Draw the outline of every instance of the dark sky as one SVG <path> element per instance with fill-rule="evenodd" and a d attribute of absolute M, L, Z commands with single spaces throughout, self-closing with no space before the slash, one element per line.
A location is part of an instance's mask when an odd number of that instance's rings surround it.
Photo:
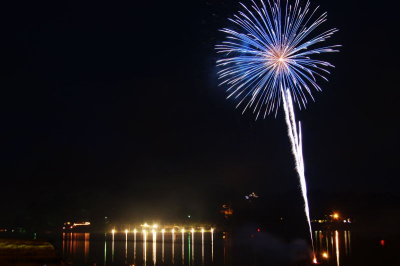
<path fill-rule="evenodd" d="M 8 218 L 46 216 L 66 217 L 78 213 L 98 214 L 124 212 L 137 217 L 157 214 L 164 216 L 193 212 L 201 216 L 225 201 L 256 191 L 273 205 L 297 208 L 284 203 L 289 196 L 299 200 L 298 184 L 281 110 L 276 119 L 272 116 L 257 121 L 249 114 L 242 116 L 240 111 L 234 109 L 234 102 L 225 100 L 224 89 L 217 86 L 214 47 L 223 37 L 217 30 L 228 25 L 226 18 L 240 8 L 236 1 L 152 1 L 116 3 L 112 1 L 98 1 L 91 3 L 46 2 L 30 1 L 1 4 L 0 83 L 2 104 L 1 187 L 1 216 Z M 372 1 L 314 1 L 329 13 L 327 26 L 340 28 L 331 44 L 343 44 L 341 53 L 326 57 L 336 66 L 329 83 L 320 83 L 324 91 L 316 94 L 317 103 L 311 103 L 307 109 L 297 113 L 303 124 L 305 162 L 312 209 L 316 213 L 336 208 L 352 211 L 347 202 L 367 199 L 394 206 L 399 203 L 399 150 L 398 104 L 399 94 L 398 17 L 395 7 Z"/>

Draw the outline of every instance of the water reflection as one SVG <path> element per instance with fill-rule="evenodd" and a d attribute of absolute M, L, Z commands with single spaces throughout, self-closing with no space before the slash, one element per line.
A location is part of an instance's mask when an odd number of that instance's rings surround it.
<path fill-rule="evenodd" d="M 182 264 L 184 264 L 184 239 L 185 229 L 182 229 L 181 232 L 182 235 L 181 236 L 182 243 L 181 248 L 182 248 L 181 252 L 182 260 Z"/>
<path fill-rule="evenodd" d="M 112 262 L 114 262 L 114 241 L 115 235 L 115 231 L 113 228 L 112 233 Z"/>
<path fill-rule="evenodd" d="M 106 265 L 107 259 L 107 234 L 105 233 L 104 248 L 104 265 Z"/>
<path fill-rule="evenodd" d="M 335 265 L 339 266 L 343 264 L 343 260 L 350 255 L 351 251 L 351 243 L 350 239 L 351 231 L 347 230 L 342 231 L 337 230 L 333 231 L 314 231 L 315 239 L 317 256 L 319 261 L 328 263 L 331 265 Z"/>
<path fill-rule="evenodd" d="M 214 261 L 214 230 L 215 229 L 211 228 L 211 260 Z"/>
<path fill-rule="evenodd" d="M 90 234 L 88 233 L 63 233 L 62 236 L 62 250 L 63 254 L 73 254 L 73 256 L 79 258 L 85 262 L 86 264 L 89 258 L 90 246 Z"/>
<path fill-rule="evenodd" d="M 138 230 L 134 229 L 134 258 L 133 262 L 135 265 L 136 261 L 136 237 L 137 231 Z"/>
<path fill-rule="evenodd" d="M 128 245 L 128 230 L 125 230 L 125 263 L 127 263 L 127 259 Z"/>
<path fill-rule="evenodd" d="M 164 245 L 165 231 L 163 228 L 161 232 L 162 234 L 162 262 L 164 262 Z"/>
<path fill-rule="evenodd" d="M 174 255 L 175 247 L 174 249 L 175 241 L 175 232 L 173 228 L 172 231 L 172 249 L 171 247 L 172 251 L 172 258 L 171 260 L 173 265 L 175 262 Z"/>
<path fill-rule="evenodd" d="M 234 262 L 236 254 L 231 249 L 234 243 L 227 233 L 220 237 L 212 231 L 204 230 L 155 231 L 151 230 L 146 230 L 101 234 L 101 235 L 85 233 L 63 233 L 61 245 L 63 256 L 68 261 L 72 261 L 74 265 L 123 265 L 133 265 L 140 266 L 150 264 L 151 266 L 160 265 L 228 265 Z M 346 260 L 351 254 L 351 231 L 332 230 L 334 231 L 313 231 L 317 258 L 321 265 L 347 265 Z"/>
<path fill-rule="evenodd" d="M 182 234 L 178 234 L 178 240 L 175 230 L 171 232 L 151 230 L 142 230 L 140 233 L 135 230 L 129 232 L 113 233 L 107 233 L 99 235 L 86 233 L 63 233 L 61 247 L 62 247 L 63 257 L 74 265 L 94 265 L 147 265 L 149 260 L 151 260 L 151 265 L 169 265 L 176 264 L 176 255 L 180 256 L 182 261 L 178 261 L 178 265 L 205 265 L 212 263 L 214 251 L 214 238 L 213 233 L 192 229 L 194 230 L 180 230 Z M 175 253 L 178 249 L 178 254 Z"/>
<path fill-rule="evenodd" d="M 156 251 L 156 244 L 157 246 L 156 240 L 157 234 L 155 230 L 152 231 L 153 237 L 153 248 L 152 252 L 153 262 L 155 266 L 157 261 L 156 254 L 157 256 Z"/>
<path fill-rule="evenodd" d="M 191 258 L 193 263 L 194 261 L 194 253 L 195 255 L 194 248 L 194 230 L 192 227 L 191 234 L 191 239 L 192 237 L 191 242 L 191 251 L 192 251 L 191 253 Z"/>
<path fill-rule="evenodd" d="M 201 244 L 202 250 L 201 248 L 202 260 L 202 265 L 204 265 L 204 229 L 201 229 Z"/>
<path fill-rule="evenodd" d="M 339 243 L 339 235 L 337 229 L 335 232 L 335 237 L 336 249 L 336 253 L 337 265 L 339 266 L 340 264 L 340 258 Z"/>
<path fill-rule="evenodd" d="M 145 230 L 143 230 L 143 259 L 144 265 L 146 265 L 147 257 L 147 231 Z"/>

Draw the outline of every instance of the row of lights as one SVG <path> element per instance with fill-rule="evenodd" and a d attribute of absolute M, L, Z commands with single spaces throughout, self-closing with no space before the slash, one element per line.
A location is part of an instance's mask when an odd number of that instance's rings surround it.
<path fill-rule="evenodd" d="M 111 232 L 113 234 L 117 233 L 118 232 L 114 229 L 112 229 Z M 195 229 L 193 228 L 189 231 L 192 233 L 196 232 L 195 231 Z M 185 233 L 185 229 L 183 227 L 181 230 L 181 233 Z M 205 229 L 203 227 L 201 230 L 201 233 L 204 233 L 205 231 Z M 127 229 L 125 229 L 125 234 L 128 234 L 129 232 L 129 230 Z M 161 233 L 165 233 L 166 231 L 165 229 L 161 229 Z M 136 228 L 131 232 L 136 233 L 138 232 Z M 142 228 L 142 232 L 145 233 L 148 231 Z M 152 233 L 156 233 L 156 230 L 154 229 L 151 230 Z M 212 233 L 214 232 L 214 228 L 211 228 L 210 231 Z M 175 233 L 175 229 L 173 229 L 172 228 L 171 233 Z"/>

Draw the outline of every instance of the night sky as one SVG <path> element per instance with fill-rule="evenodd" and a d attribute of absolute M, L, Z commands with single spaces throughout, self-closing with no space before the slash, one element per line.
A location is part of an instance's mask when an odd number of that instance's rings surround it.
<path fill-rule="evenodd" d="M 1 113 L 1 165 L 0 222 L 39 219 L 61 221 L 70 217 L 93 217 L 105 215 L 143 219 L 147 216 L 172 219 L 190 213 L 197 218 L 207 218 L 224 202 L 232 202 L 255 190 L 264 200 L 266 212 L 271 207 L 294 210 L 301 220 L 302 204 L 282 110 L 277 116 L 255 121 L 254 116 L 235 109 L 235 101 L 227 100 L 224 88 L 217 86 L 214 46 L 224 37 L 217 29 L 230 25 L 226 20 L 241 7 L 236 1 L 151 1 L 118 3 L 98 1 L 92 3 L 44 2 L 31 1 L 2 4 L 1 11 L 0 63 Z M 312 1 L 328 13 L 328 21 L 322 28 L 336 27 L 340 30 L 329 43 L 343 45 L 340 53 L 325 56 L 336 68 L 329 77 L 330 81 L 320 83 L 324 91 L 315 94 L 317 101 L 308 105 L 307 110 L 297 111 L 297 117 L 303 122 L 304 152 L 312 213 L 317 216 L 335 209 L 364 218 L 371 207 L 381 216 L 398 211 L 400 202 L 398 102 L 399 98 L 398 14 L 395 7 L 372 1 L 326 1 Z"/>

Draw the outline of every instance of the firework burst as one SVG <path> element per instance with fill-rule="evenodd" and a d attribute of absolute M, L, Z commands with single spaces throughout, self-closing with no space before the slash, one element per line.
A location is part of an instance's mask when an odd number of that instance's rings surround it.
<path fill-rule="evenodd" d="M 257 119 L 261 114 L 264 118 L 272 112 L 276 114 L 280 106 L 283 105 L 288 132 L 304 202 L 304 207 L 309 229 L 312 246 L 314 250 L 307 192 L 302 145 L 301 124 L 296 122 L 294 108 L 296 102 L 299 108 L 306 107 L 309 98 L 313 99 L 313 90 L 320 91 L 321 89 L 317 83 L 317 77 L 327 80 L 325 75 L 329 73 L 328 68 L 334 66 L 329 63 L 311 57 L 323 53 L 337 52 L 339 45 L 327 46 L 317 46 L 332 36 L 338 29 L 331 29 L 318 34 L 313 34 L 319 26 L 326 21 L 327 13 L 316 16 L 318 7 L 310 11 L 310 4 L 309 0 L 302 7 L 297 0 L 292 4 L 288 1 L 282 4 L 280 0 L 269 0 L 265 2 L 261 0 L 258 6 L 253 0 L 250 9 L 241 3 L 243 9 L 230 20 L 238 30 L 225 28 L 220 30 L 226 34 L 226 40 L 216 47 L 217 52 L 223 55 L 223 58 L 217 61 L 217 65 L 220 69 L 218 75 L 222 85 L 227 85 L 228 98 L 232 97 L 239 100 L 237 107 L 244 105 L 243 110 L 252 109 Z"/>
<path fill-rule="evenodd" d="M 317 77 L 327 80 L 325 75 L 329 73 L 328 68 L 334 66 L 327 62 L 311 58 L 314 55 L 323 53 L 336 52 L 338 45 L 317 47 L 318 45 L 332 36 L 338 29 L 331 29 L 318 34 L 314 34 L 315 30 L 326 21 L 327 13 L 316 16 L 318 8 L 310 10 L 310 2 L 307 1 L 303 8 L 296 0 L 292 6 L 289 2 L 282 4 L 280 0 L 262 2 L 258 5 L 252 0 L 251 9 L 242 4 L 243 10 L 230 19 L 236 30 L 225 28 L 220 30 L 226 34 L 226 39 L 221 44 L 216 46 L 217 53 L 223 54 L 223 58 L 217 61 L 217 65 L 220 69 L 218 75 L 221 81 L 220 85 L 227 85 L 228 98 L 232 97 L 239 100 L 237 107 L 243 105 L 243 113 L 248 109 L 253 109 L 257 119 L 260 115 L 264 117 L 272 112 L 276 113 L 283 100 L 282 90 L 288 90 L 295 102 L 299 108 L 305 107 L 309 99 L 313 99 L 313 90 L 320 91 L 321 89 L 317 83 Z"/>

